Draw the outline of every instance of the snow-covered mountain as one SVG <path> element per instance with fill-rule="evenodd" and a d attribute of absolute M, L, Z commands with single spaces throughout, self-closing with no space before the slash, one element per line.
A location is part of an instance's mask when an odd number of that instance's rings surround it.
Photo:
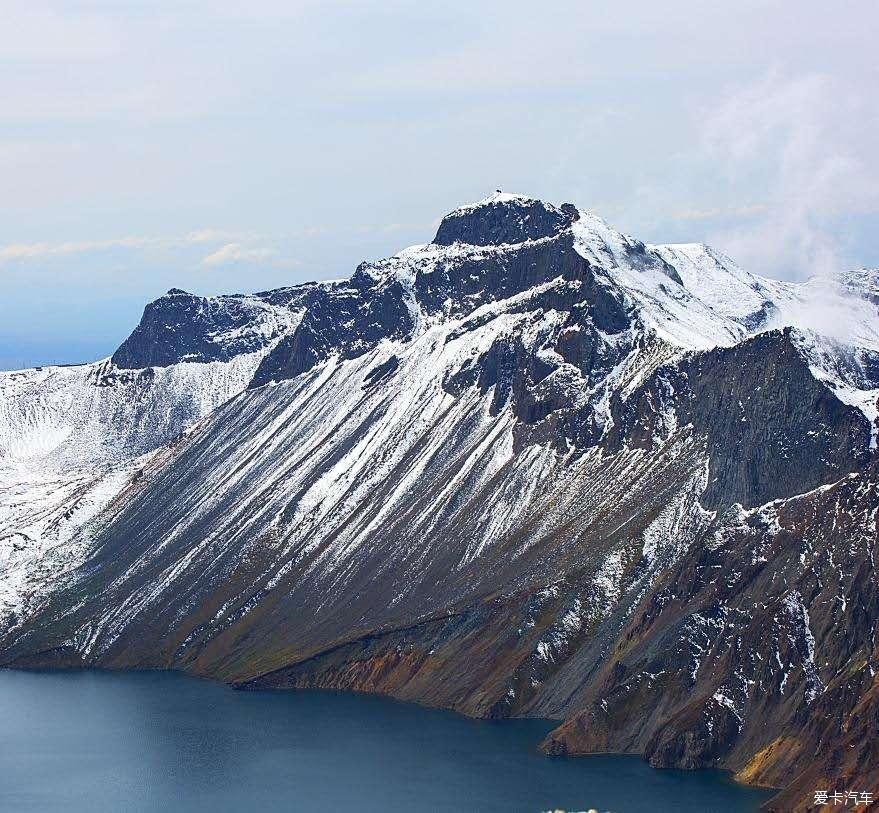
<path fill-rule="evenodd" d="M 730 766 L 749 780 L 788 785 L 791 768 L 808 771 L 852 758 L 829 740 L 818 752 L 803 743 L 819 726 L 850 725 L 858 703 L 872 703 L 873 625 L 879 609 L 874 570 L 876 405 L 879 388 L 879 271 L 860 270 L 797 284 L 759 278 L 703 245 L 648 245 L 615 231 L 590 212 L 500 193 L 446 215 L 433 242 L 357 268 L 349 280 L 208 300 L 175 291 L 147 306 L 142 323 L 111 358 L 93 365 L 4 373 L 0 379 L 0 663 L 175 667 L 251 686 L 332 686 L 382 692 L 480 715 L 532 714 L 565 720 L 545 745 L 552 751 L 626 750 L 644 753 L 657 765 Z"/>
<path fill-rule="evenodd" d="M 284 333 L 294 329 L 302 312 L 300 302 L 309 285 L 251 296 L 231 296 L 208 299 L 173 290 L 146 308 L 141 324 L 112 357 L 94 363 L 0 373 L 0 617 L 22 610 L 21 602 L 34 593 L 43 595 L 61 572 L 79 564 L 90 540 L 91 523 L 157 457 L 164 459 L 183 432 L 247 386 L 262 359 Z"/>

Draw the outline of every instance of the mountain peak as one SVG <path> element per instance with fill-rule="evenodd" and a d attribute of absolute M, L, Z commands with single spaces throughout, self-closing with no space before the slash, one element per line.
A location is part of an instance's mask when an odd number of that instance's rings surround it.
<path fill-rule="evenodd" d="M 438 245 L 450 245 L 457 242 L 478 246 L 512 244 L 553 236 L 578 219 L 579 213 L 574 205 L 566 204 L 558 207 L 530 197 L 497 190 L 489 196 L 475 203 L 457 208 L 443 218 L 433 242 Z"/>
<path fill-rule="evenodd" d="M 146 306 L 140 322 L 112 356 L 112 364 L 121 369 L 142 369 L 148 367 L 163 367 L 186 361 L 203 362 L 228 361 L 236 356 L 261 350 L 288 329 L 301 300 L 307 296 L 310 285 L 258 295 L 224 295 L 216 297 L 203 297 L 175 288 Z"/>

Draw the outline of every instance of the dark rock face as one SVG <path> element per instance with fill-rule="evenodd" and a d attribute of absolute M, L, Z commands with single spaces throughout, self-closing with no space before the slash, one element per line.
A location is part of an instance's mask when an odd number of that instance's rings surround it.
<path fill-rule="evenodd" d="M 439 245 L 450 245 L 456 242 L 480 246 L 512 244 L 553 236 L 565 228 L 578 217 L 576 208 L 570 205 L 557 208 L 533 199 L 511 197 L 507 199 L 499 196 L 484 203 L 456 210 L 443 218 L 433 242 Z"/>
<path fill-rule="evenodd" d="M 553 753 L 585 753 L 602 750 L 639 750 L 657 767 L 699 767 L 722 765 L 738 772 L 739 779 L 788 789 L 766 807 L 773 811 L 812 810 L 811 791 L 831 777 L 874 783 L 879 775 L 873 739 L 865 730 L 875 726 L 877 643 L 869 618 L 879 609 L 876 578 L 870 562 L 878 543 L 875 521 L 879 503 L 875 468 L 843 480 L 833 487 L 777 503 L 769 510 L 742 515 L 734 512 L 718 517 L 677 565 L 659 579 L 632 616 L 607 663 L 580 688 L 576 703 L 585 707 L 549 736 L 543 747 Z"/>
<path fill-rule="evenodd" d="M 574 250 L 571 234 L 563 234 L 552 240 L 526 245 L 510 251 L 493 251 L 484 255 L 467 256 L 443 264 L 429 272 L 418 273 L 415 278 L 415 293 L 418 303 L 429 313 L 447 312 L 451 315 L 464 315 L 487 303 L 499 301 L 559 278 L 568 281 L 582 283 L 586 286 L 592 318 L 600 329 L 615 333 L 629 325 L 625 310 L 618 293 L 598 283 L 588 262 Z M 546 305 L 552 307 L 551 297 L 560 295 L 557 289 L 546 293 Z"/>
<path fill-rule="evenodd" d="M 112 362 L 119 369 L 138 369 L 152 366 L 163 367 L 183 361 L 199 362 L 227 361 L 238 355 L 259 350 L 279 335 L 282 327 L 265 306 L 269 304 L 293 308 L 304 298 L 310 286 L 281 289 L 264 300 L 258 294 L 252 297 L 226 296 L 211 298 L 195 296 L 179 289 L 172 289 L 164 296 L 147 305 L 140 323 L 113 355 Z"/>
<path fill-rule="evenodd" d="M 692 369 L 684 368 L 683 373 L 699 383 L 680 417 L 707 434 L 711 458 L 709 482 L 702 500 L 706 506 L 718 506 L 725 500 L 734 500 L 747 506 L 758 505 L 772 499 L 803 493 L 864 466 L 870 458 L 870 425 L 861 411 L 840 402 L 812 376 L 807 365 L 790 341 L 789 331 L 782 334 L 765 334 L 732 349 L 696 358 Z"/>
<path fill-rule="evenodd" d="M 395 373 L 399 366 L 399 360 L 396 355 L 392 355 L 385 361 L 375 367 L 366 375 L 363 387 L 368 388 L 373 387 L 387 380 Z"/>
<path fill-rule="evenodd" d="M 577 409 L 572 404 L 572 393 L 585 386 L 596 385 L 631 348 L 626 340 L 612 340 L 631 325 L 624 301 L 600 280 L 586 261 L 574 251 L 568 234 L 555 239 L 517 250 L 511 257 L 493 256 L 483 261 L 469 260 L 416 277 L 415 288 L 423 308 L 468 313 L 503 296 L 511 297 L 534 288 L 538 289 L 524 300 L 504 307 L 503 313 L 565 314 L 561 324 L 536 330 L 540 337 L 528 347 L 516 334 L 498 337 L 486 351 L 443 379 L 444 389 L 460 398 L 474 385 L 482 395 L 491 391 L 490 413 L 496 415 L 509 403 L 520 424 L 516 431 L 517 450 L 531 443 L 547 442 L 564 449 L 569 442 L 584 448 L 593 445 L 602 429 L 591 408 Z M 498 314 L 490 312 L 465 319 L 451 339 L 476 330 Z"/>
<path fill-rule="evenodd" d="M 840 402 L 826 387 L 815 380 L 787 331 L 762 334 L 737 346 L 692 355 L 672 367 L 659 369 L 622 408 L 618 397 L 615 402 L 615 427 L 607 442 L 613 446 L 627 441 L 650 449 L 655 438 L 669 431 L 669 419 L 676 425 L 690 424 L 706 438 L 709 456 L 709 478 L 701 503 L 710 508 L 737 502 L 747 507 L 802 493 L 866 465 L 870 458 L 870 426 L 862 411 Z"/>
<path fill-rule="evenodd" d="M 376 280 L 368 274 L 366 265 L 360 267 L 348 284 L 316 287 L 305 300 L 306 310 L 301 322 L 292 334 L 286 335 L 260 364 L 250 386 L 259 387 L 271 382 L 295 378 L 336 352 L 343 359 L 356 358 L 371 349 L 382 339 L 391 338 L 403 339 L 411 333 L 413 323 L 402 284 L 395 280 Z"/>

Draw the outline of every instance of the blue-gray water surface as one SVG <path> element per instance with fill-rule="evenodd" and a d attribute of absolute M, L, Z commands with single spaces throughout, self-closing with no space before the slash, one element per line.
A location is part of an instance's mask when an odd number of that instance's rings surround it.
<path fill-rule="evenodd" d="M 25 812 L 172 811 L 179 813 L 238 811 L 325 811 L 462 813 L 534 813 L 548 809 L 585 810 L 591 807 L 615 812 L 738 813 L 757 810 L 766 793 L 734 784 L 720 772 L 654 771 L 637 757 L 603 756 L 569 759 L 543 757 L 535 747 L 553 724 L 537 720 L 475 721 L 447 712 L 426 709 L 381 698 L 329 692 L 239 692 L 220 684 L 171 673 L 43 672 L 0 670 L 0 810 Z"/>

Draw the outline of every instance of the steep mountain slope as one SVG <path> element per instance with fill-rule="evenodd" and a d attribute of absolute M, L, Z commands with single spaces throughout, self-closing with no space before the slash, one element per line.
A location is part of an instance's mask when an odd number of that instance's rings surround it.
<path fill-rule="evenodd" d="M 616 232 L 593 214 L 501 193 L 447 215 L 433 242 L 357 268 L 350 280 L 260 294 L 252 301 L 198 301 L 177 291 L 147 309 L 141 325 L 101 369 L 119 388 L 141 380 L 150 408 L 138 413 L 129 388 L 97 401 L 74 426 L 94 428 L 96 441 L 39 450 L 3 476 L 13 489 L 50 464 L 63 472 L 106 469 L 116 480 L 48 554 L 33 554 L 26 571 L 35 596 L 19 598 L 0 626 L 0 663 L 174 667 L 250 686 L 328 686 L 382 692 L 480 715 L 534 714 L 566 721 L 545 743 L 549 751 L 623 750 L 643 753 L 656 765 L 731 767 L 748 780 L 785 785 L 797 770 L 836 779 L 852 759 L 829 734 L 838 726 L 874 731 L 856 709 L 871 702 L 875 616 L 875 404 L 879 389 L 879 317 L 875 271 L 797 285 L 760 279 L 704 246 L 650 246 Z M 32 387 L 3 397 L 9 449 L 26 447 L 23 417 L 55 389 L 27 371 Z M 56 422 L 33 420 L 33 438 L 68 437 Z M 144 415 L 151 421 L 147 441 L 131 429 Z M 15 586 L 15 563 L 2 578 Z"/>
<path fill-rule="evenodd" d="M 111 359 L 83 365 L 0 373 L 0 573 L 0 615 L 23 612 L 23 604 L 41 598 L 58 572 L 78 565 L 91 538 L 91 522 L 140 475 L 158 449 L 161 460 L 170 452 L 164 448 L 204 416 L 248 385 L 260 361 L 283 333 L 294 328 L 301 315 L 300 302 L 311 285 L 247 297 L 233 296 L 208 299 L 173 290 L 146 308 L 141 324 Z"/>

